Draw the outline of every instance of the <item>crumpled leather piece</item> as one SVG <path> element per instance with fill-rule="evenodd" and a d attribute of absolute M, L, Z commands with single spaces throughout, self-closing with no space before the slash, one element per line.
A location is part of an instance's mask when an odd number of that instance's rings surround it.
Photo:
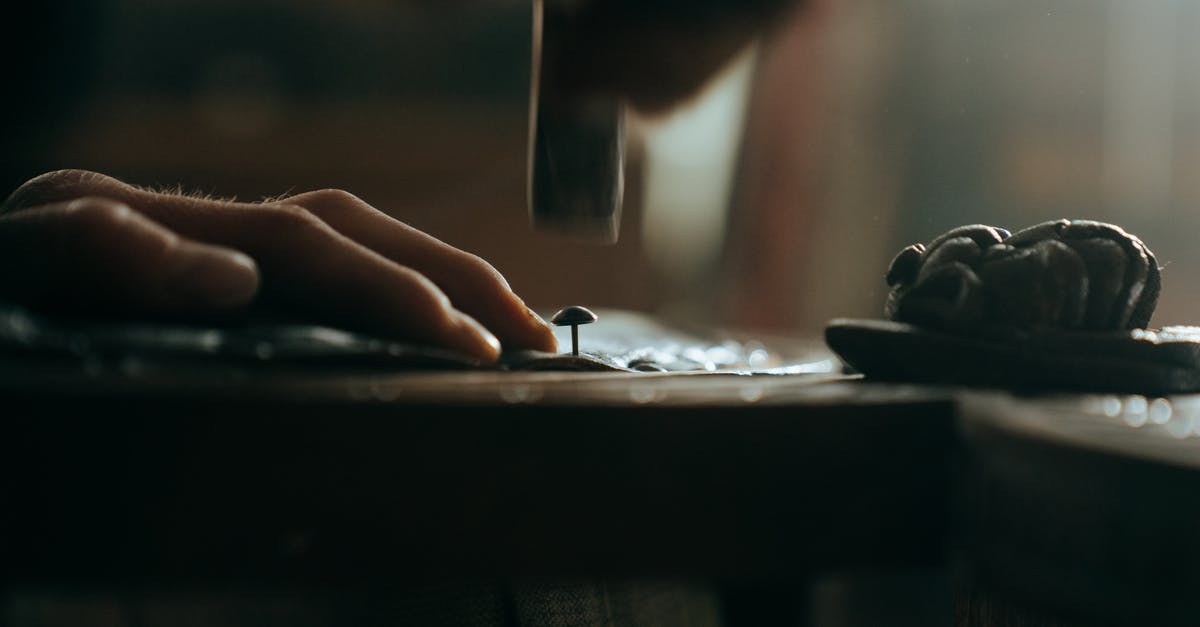
<path fill-rule="evenodd" d="M 8 355 L 52 359 L 81 360 L 94 364 L 131 358 L 164 365 L 178 363 L 274 364 L 293 366 L 317 365 L 328 366 L 375 367 L 402 363 L 414 368 L 437 369 L 479 368 L 478 363 L 455 352 L 382 339 L 322 326 L 293 324 L 251 324 L 239 327 L 223 328 L 153 323 L 128 323 L 57 319 L 37 314 L 23 308 L 0 303 L 0 356 Z"/>
<path fill-rule="evenodd" d="M 928 243 L 906 247 L 891 263 L 886 279 L 891 289 L 884 312 L 890 320 L 833 319 L 825 329 L 826 344 L 848 364 L 871 379 L 1016 388 L 1167 394 L 1200 392 L 1200 328 L 1172 327 L 1160 330 L 1147 329 L 1162 285 L 1156 258 L 1141 240 L 1114 225 L 1099 222 L 1059 220 L 1040 224 L 1012 234 L 998 227 L 970 225 L 953 229 Z"/>
<path fill-rule="evenodd" d="M 35 313 L 21 307 L 0 303 L 0 359 L 8 357 L 75 361 L 93 366 L 137 361 L 139 368 L 225 366 L 424 370 L 496 369 L 613 372 L 729 372 L 790 374 L 831 371 L 829 360 L 787 365 L 760 345 L 689 335 L 661 324 L 649 316 L 628 312 L 603 310 L 601 322 L 586 328 L 579 355 L 521 350 L 505 352 L 497 365 L 485 365 L 452 351 L 370 336 L 329 327 L 301 324 L 252 324 L 230 327 L 202 327 L 177 324 L 110 322 L 55 318 Z M 560 336 L 560 346 L 569 347 L 569 339 Z"/>
<path fill-rule="evenodd" d="M 873 380 L 952 384 L 1037 390 L 1063 390 L 1156 395 L 1200 393 L 1200 327 L 1167 327 L 1160 330 L 1137 329 L 1114 331 L 1014 331 L 964 335 L 936 331 L 910 324 L 883 320 L 834 319 L 825 329 L 826 344 L 851 366 Z"/>
<path fill-rule="evenodd" d="M 885 279 L 891 288 L 885 308 L 886 318 L 931 329 L 958 332 L 972 332 L 990 328 L 1017 330 L 1122 330 L 1148 326 L 1161 288 L 1159 269 L 1154 255 L 1141 240 L 1112 224 L 1082 220 L 1057 220 L 1033 226 L 1013 234 L 999 227 L 976 225 L 957 227 L 926 244 L 915 244 L 902 250 L 892 262 Z"/>

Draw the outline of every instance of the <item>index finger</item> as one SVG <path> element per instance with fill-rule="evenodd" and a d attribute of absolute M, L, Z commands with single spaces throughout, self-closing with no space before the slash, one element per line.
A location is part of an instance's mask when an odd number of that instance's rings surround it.
<path fill-rule="evenodd" d="M 275 229 L 251 225 L 265 208 L 284 205 L 304 208 L 351 242 L 428 278 L 447 297 L 454 306 L 493 332 L 507 348 L 530 348 L 547 351 L 556 351 L 557 343 L 549 326 L 523 303 L 500 274 L 486 261 L 457 249 L 388 216 L 349 193 L 337 190 L 324 190 L 293 196 L 275 204 L 244 203 L 150 192 L 94 172 L 69 170 L 45 174 L 25 184 L 0 207 L 0 212 L 85 195 L 102 196 L 130 204 L 156 220 L 197 239 L 222 242 L 254 253 L 257 249 L 269 253 L 265 260 L 267 273 L 289 270 L 280 262 L 289 257 L 295 265 L 324 267 L 311 250 L 282 250 Z M 328 279 L 333 286 L 341 285 L 326 269 L 311 276 Z M 388 301 L 403 306 L 389 295 Z M 365 265 L 375 267 L 375 259 Z"/>
<path fill-rule="evenodd" d="M 396 262 L 421 272 L 435 282 L 458 308 L 470 314 L 494 332 L 508 348 L 529 348 L 550 352 L 557 350 L 557 344 L 550 327 L 513 292 L 504 277 L 490 264 L 478 256 L 467 253 L 387 215 L 351 194 L 338 190 L 320 190 L 289 197 L 283 201 L 303 206 L 344 234 Z"/>

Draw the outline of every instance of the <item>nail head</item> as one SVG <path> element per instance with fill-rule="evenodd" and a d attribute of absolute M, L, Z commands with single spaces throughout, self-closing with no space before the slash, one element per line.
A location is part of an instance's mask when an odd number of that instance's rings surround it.
<path fill-rule="evenodd" d="M 598 319 L 595 313 L 586 308 L 579 306 L 569 306 L 558 311 L 551 319 L 551 323 L 557 326 L 561 326 L 587 324 L 594 322 Z"/>

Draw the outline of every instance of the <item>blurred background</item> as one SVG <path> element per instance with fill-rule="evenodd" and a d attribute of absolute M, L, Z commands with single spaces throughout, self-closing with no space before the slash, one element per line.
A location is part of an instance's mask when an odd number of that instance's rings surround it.
<path fill-rule="evenodd" d="M 550 310 L 566 304 L 635 309 L 681 321 L 799 335 L 816 335 L 831 316 L 879 317 L 887 263 L 898 249 L 962 223 L 984 222 L 1015 228 L 1063 216 L 1114 221 L 1144 238 L 1164 265 L 1164 292 L 1155 324 L 1200 323 L 1200 252 L 1191 235 L 1200 229 L 1200 39 L 1200 1 L 1044 0 L 1032 2 L 921 0 L 812 0 L 778 16 L 769 33 L 732 58 L 701 92 L 672 110 L 633 116 L 621 239 L 615 246 L 595 246 L 531 231 L 525 200 L 530 62 L 531 1 L 98 0 L 84 3 L 45 3 L 10 21 L 16 32 L 4 43 L 6 79 L 0 181 L 6 192 L 41 171 L 67 167 L 98 170 L 134 183 L 192 190 L 249 200 L 324 187 L 345 188 L 400 219 L 493 262 L 533 307 Z"/>

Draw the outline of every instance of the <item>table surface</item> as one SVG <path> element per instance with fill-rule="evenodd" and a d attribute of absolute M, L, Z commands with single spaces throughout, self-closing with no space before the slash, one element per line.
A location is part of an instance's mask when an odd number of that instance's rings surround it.
<path fill-rule="evenodd" d="M 992 391 L 959 395 L 957 420 L 962 458 L 960 480 L 955 487 L 959 562 L 975 581 L 1015 597 L 1051 604 L 1081 616 L 1134 624 L 1194 624 L 1200 604 L 1200 536 L 1196 532 L 1200 506 L 1200 396 L 1149 398 L 1137 395 L 1058 395 L 1026 397 Z"/>
<path fill-rule="evenodd" d="M 2 372 L 0 392 L 6 411 L 0 449 L 10 515 L 0 517 L 3 572 L 10 578 L 253 578 L 267 580 L 338 580 L 377 576 L 665 574 L 722 578 L 784 576 L 864 564 L 935 564 L 944 561 L 952 407 L 945 391 L 900 385 L 874 386 L 831 375 L 778 376 L 459 372 L 419 373 L 240 372 L 221 376 L 118 372 L 84 374 L 40 368 Z"/>
<path fill-rule="evenodd" d="M 6 508 L 0 518 L 0 572 L 7 581 L 242 580 L 261 582 L 349 582 L 383 576 L 417 580 L 455 576 L 681 576 L 721 580 L 776 579 L 847 570 L 945 566 L 988 589 L 1083 617 L 1152 617 L 1163 624 L 1186 624 L 1200 606 L 1200 537 L 1194 531 L 1200 516 L 1200 398 L 1123 395 L 1021 395 L 1008 392 L 874 383 L 836 375 L 768 376 L 594 373 L 225 371 L 163 376 L 134 369 L 100 372 L 0 367 L 5 436 L 0 442 Z"/>

